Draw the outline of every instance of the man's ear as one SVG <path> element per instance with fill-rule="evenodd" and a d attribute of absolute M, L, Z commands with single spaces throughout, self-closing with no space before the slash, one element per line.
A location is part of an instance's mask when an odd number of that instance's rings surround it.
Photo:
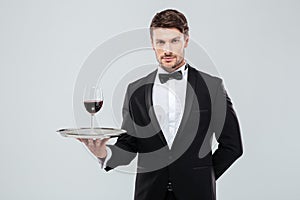
<path fill-rule="evenodd" d="M 186 35 L 184 37 L 185 42 L 184 47 L 185 48 L 188 46 L 189 42 L 189 37 L 190 36 Z"/>

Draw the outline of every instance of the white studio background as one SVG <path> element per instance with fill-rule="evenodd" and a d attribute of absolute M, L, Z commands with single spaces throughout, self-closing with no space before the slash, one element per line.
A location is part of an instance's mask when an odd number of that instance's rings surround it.
<path fill-rule="evenodd" d="M 75 127 L 72 103 L 72 98 L 75 81 L 84 61 L 96 47 L 114 35 L 134 29 L 148 26 L 155 13 L 166 8 L 174 8 L 180 10 L 187 16 L 191 29 L 190 34 L 193 39 L 204 47 L 216 66 L 234 103 L 241 123 L 244 146 L 244 155 L 217 182 L 218 200 L 286 199 L 293 200 L 300 196 L 298 185 L 300 162 L 298 153 L 300 152 L 298 126 L 298 119 L 300 96 L 297 86 L 299 85 L 300 19 L 300 2 L 295 0 L 278 1 L 256 0 L 240 1 L 236 0 L 226 1 L 183 1 L 175 0 L 153 1 L 76 1 L 0 0 L 0 84 L 1 92 L 0 199 L 10 200 L 25 199 L 41 199 L 45 200 L 60 199 L 93 199 L 133 199 L 134 175 L 112 171 L 107 173 L 102 170 L 94 159 L 78 141 L 59 136 L 55 131 L 60 128 Z M 105 109 L 99 113 L 103 126 L 116 126 L 110 118 L 110 111 Z"/>

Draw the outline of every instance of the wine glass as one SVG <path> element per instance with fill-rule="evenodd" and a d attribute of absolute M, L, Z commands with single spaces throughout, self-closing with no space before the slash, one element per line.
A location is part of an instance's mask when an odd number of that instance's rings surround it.
<path fill-rule="evenodd" d="M 102 90 L 100 87 L 96 86 L 88 86 L 85 88 L 84 99 L 84 105 L 88 113 L 89 112 L 91 115 L 91 129 L 94 129 L 94 115 L 102 108 L 103 102 L 103 95 Z"/>

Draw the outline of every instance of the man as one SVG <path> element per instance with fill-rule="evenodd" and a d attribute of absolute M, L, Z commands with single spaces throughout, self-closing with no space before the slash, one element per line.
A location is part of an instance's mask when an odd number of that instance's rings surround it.
<path fill-rule="evenodd" d="M 223 87 L 222 80 L 199 71 L 188 64 L 184 58 L 184 53 L 189 41 L 189 30 L 187 20 L 183 14 L 175 10 L 167 9 L 155 15 L 150 26 L 150 31 L 152 46 L 159 64 L 158 69 L 144 77 L 128 85 L 122 112 L 123 117 L 122 128 L 128 132 L 120 136 L 115 145 L 106 145 L 107 139 L 99 140 L 81 140 L 102 163 L 107 171 L 121 165 L 128 164 L 138 155 L 138 164 L 135 188 L 135 200 L 163 200 L 167 199 L 188 200 L 216 200 L 216 194 L 215 182 L 242 154 L 242 145 L 238 121 L 229 98 Z M 213 154 L 211 148 L 211 139 L 214 132 L 219 144 L 217 149 Z"/>

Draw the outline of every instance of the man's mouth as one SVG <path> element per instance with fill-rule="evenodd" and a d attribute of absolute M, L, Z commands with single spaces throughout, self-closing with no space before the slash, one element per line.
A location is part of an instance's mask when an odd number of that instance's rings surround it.
<path fill-rule="evenodd" d="M 163 57 L 163 61 L 164 60 L 167 62 L 171 62 L 175 57 L 170 56 L 167 56 Z"/>

